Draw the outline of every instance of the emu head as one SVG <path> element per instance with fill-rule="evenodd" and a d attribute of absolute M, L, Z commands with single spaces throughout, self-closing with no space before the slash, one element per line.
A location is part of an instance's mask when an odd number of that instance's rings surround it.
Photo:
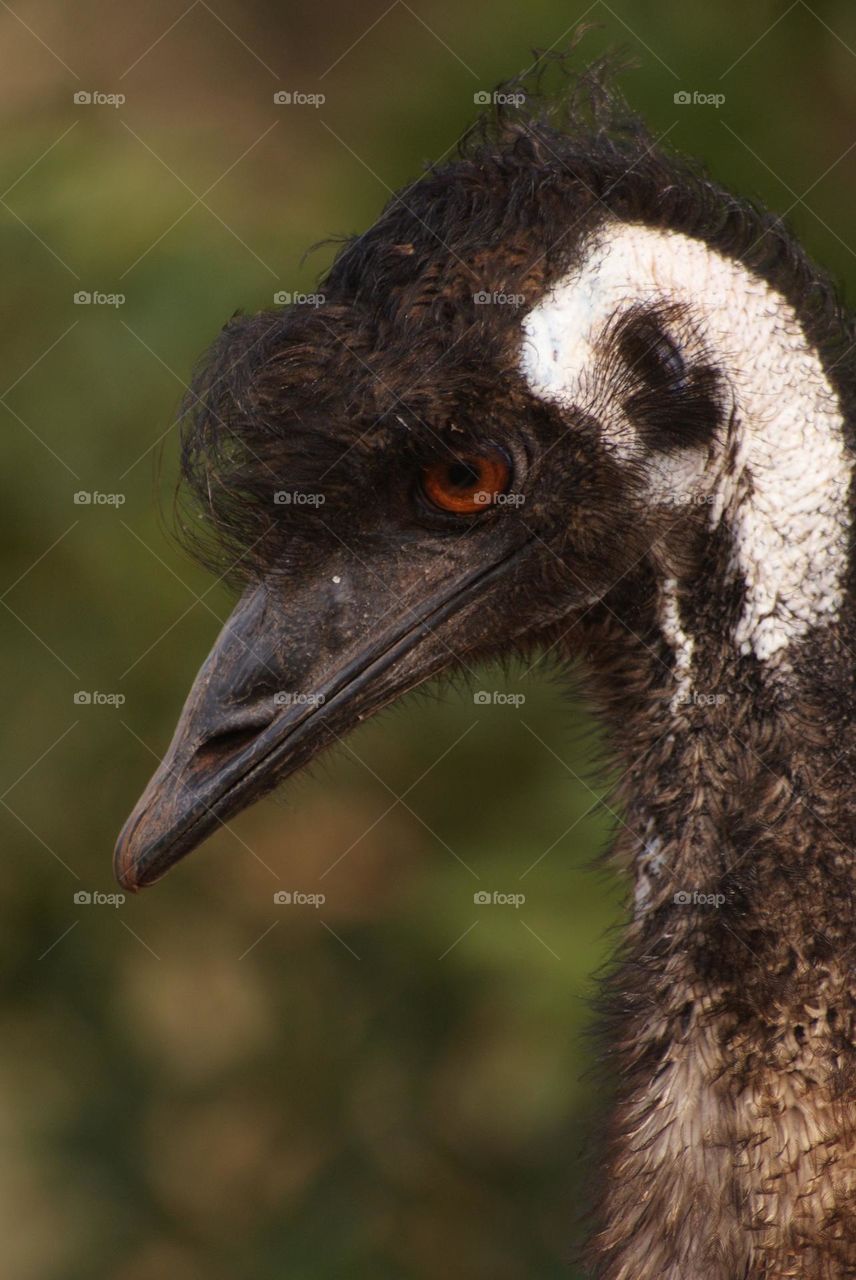
<path fill-rule="evenodd" d="M 728 662 L 743 680 L 775 681 L 799 668 L 818 629 L 839 625 L 845 588 L 849 477 L 843 351 L 850 335 L 829 288 L 779 222 L 719 189 L 692 166 L 664 153 L 616 101 L 598 95 L 588 115 L 502 117 L 470 139 L 456 159 L 400 192 L 371 230 L 345 244 L 321 289 L 324 300 L 232 320 L 216 342 L 184 409 L 184 475 L 201 506 L 200 526 L 213 535 L 244 592 L 190 692 L 169 751 L 119 838 L 116 873 L 128 889 L 152 883 L 215 828 L 370 715 L 434 675 L 521 647 L 554 646 L 614 666 L 618 640 L 639 657 L 656 649 L 661 671 L 639 680 L 640 694 L 672 707 L 698 661 Z"/>

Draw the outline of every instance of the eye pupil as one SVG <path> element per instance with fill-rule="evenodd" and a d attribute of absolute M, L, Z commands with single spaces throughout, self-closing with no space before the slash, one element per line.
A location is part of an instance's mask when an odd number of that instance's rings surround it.
<path fill-rule="evenodd" d="M 462 461 L 457 461 L 449 465 L 448 472 L 450 485 L 455 488 L 463 490 L 473 489 L 479 482 L 479 472 L 469 463 Z"/>

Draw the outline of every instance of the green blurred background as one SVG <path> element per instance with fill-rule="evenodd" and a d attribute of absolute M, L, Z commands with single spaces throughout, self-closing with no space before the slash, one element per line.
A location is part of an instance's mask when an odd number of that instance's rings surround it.
<path fill-rule="evenodd" d="M 610 833 L 591 724 L 544 663 L 483 677 L 435 700 L 417 697 L 363 729 L 308 777 L 244 815 L 155 889 L 118 907 L 74 902 L 75 892 L 110 893 L 112 840 L 168 741 L 186 688 L 231 605 L 225 591 L 187 560 L 168 530 L 176 461 L 172 419 L 193 362 L 233 311 L 271 306 L 276 290 L 311 290 L 331 251 L 303 252 L 322 237 L 366 227 L 392 190 L 450 148 L 475 113 L 474 95 L 529 65 L 531 47 L 562 47 L 580 18 L 603 24 L 584 41 L 583 56 L 622 45 L 641 62 L 624 83 L 629 98 L 676 147 L 704 156 L 717 176 L 788 214 L 815 254 L 846 282 L 856 278 L 851 238 L 856 187 L 856 16 L 850 3 L 596 3 L 585 11 L 558 0 L 368 4 L 158 0 L 137 8 L 90 0 L 2 5 L 3 410 L 3 736 L 0 904 L 4 1010 L 0 1057 L 0 1274 L 20 1280 L 169 1280 L 488 1277 L 498 1280 L 568 1276 L 589 1167 L 586 1138 L 603 1093 L 587 1035 L 594 973 L 608 956 L 626 887 L 589 864 Z M 326 894 L 323 908 L 275 904 L 276 890 Z M 522 906 L 476 906 L 475 891 L 526 894 Z M 475 688 L 525 695 L 524 704 L 474 704 Z M 326 95 L 323 105 L 274 105 L 277 90 Z M 675 104 L 679 90 L 725 94 L 721 106 Z M 121 306 L 75 304 L 77 291 L 125 295 Z M 124 696 L 124 705 L 74 703 L 79 690 Z M 74 503 L 77 491 L 123 496 L 123 505 Z M 122 105 L 74 102 L 78 92 L 125 95 Z"/>

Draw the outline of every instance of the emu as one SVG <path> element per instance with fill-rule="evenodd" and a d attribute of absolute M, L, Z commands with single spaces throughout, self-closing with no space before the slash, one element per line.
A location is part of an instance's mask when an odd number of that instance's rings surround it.
<path fill-rule="evenodd" d="M 494 111 L 463 142 L 457 155 L 396 194 L 374 226 L 341 247 L 322 287 L 325 303 L 233 318 L 216 341 L 183 409 L 183 474 L 211 536 L 240 577 L 244 593 L 194 683 L 167 754 L 121 834 L 115 855 L 119 881 L 133 891 L 155 881 L 213 830 L 374 712 L 457 663 L 546 648 L 582 665 L 612 742 L 623 821 L 611 853 L 635 879 L 635 907 L 604 996 L 606 1051 L 618 1080 L 604 1147 L 590 1269 L 602 1280 L 837 1280 L 856 1276 L 856 946 L 854 732 L 856 559 L 852 550 L 856 331 L 828 282 L 779 219 L 718 187 L 698 166 L 659 147 L 598 66 L 572 78 L 561 99 Z"/>

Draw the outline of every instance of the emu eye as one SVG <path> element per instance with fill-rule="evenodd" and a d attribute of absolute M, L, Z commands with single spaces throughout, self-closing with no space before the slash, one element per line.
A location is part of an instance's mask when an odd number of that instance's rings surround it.
<path fill-rule="evenodd" d="M 459 514 L 470 514 L 478 512 L 493 504 L 508 490 L 511 474 L 511 466 L 504 454 L 496 450 L 485 454 L 467 453 L 429 464 L 422 471 L 422 490 L 430 503 L 441 510 Z"/>

